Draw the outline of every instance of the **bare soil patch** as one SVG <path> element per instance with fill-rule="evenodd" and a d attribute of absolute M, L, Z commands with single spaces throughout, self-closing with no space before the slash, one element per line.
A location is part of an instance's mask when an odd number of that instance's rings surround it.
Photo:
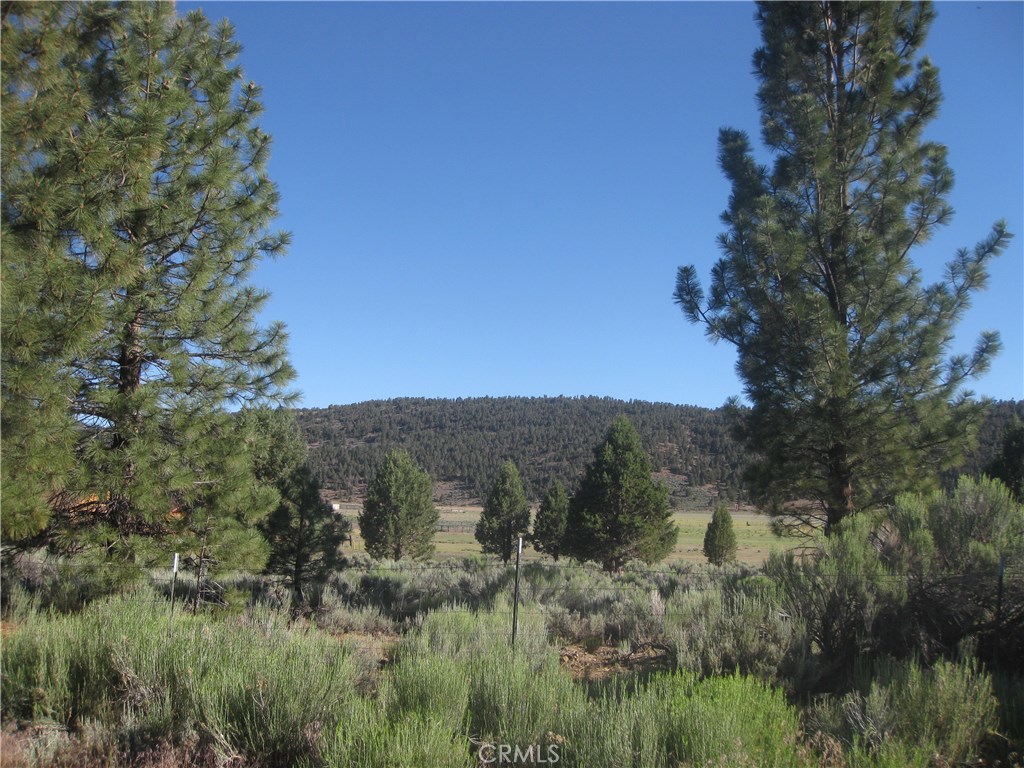
<path fill-rule="evenodd" d="M 607 679 L 618 675 L 644 673 L 669 670 L 675 666 L 675 660 L 668 645 L 644 642 L 634 646 L 627 652 L 612 646 L 601 646 L 589 651 L 583 645 L 571 644 L 562 647 L 560 657 L 562 666 L 570 672 L 574 679 L 586 681 Z"/>
<path fill-rule="evenodd" d="M 401 635 L 384 633 L 340 632 L 332 632 L 331 634 L 334 638 L 355 648 L 363 655 L 376 661 L 378 667 L 382 669 L 390 665 L 393 660 L 393 651 L 401 639 Z"/>

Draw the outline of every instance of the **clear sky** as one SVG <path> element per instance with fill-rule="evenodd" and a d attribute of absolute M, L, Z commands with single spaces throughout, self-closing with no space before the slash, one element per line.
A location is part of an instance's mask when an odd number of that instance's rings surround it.
<path fill-rule="evenodd" d="M 178 2 L 179 13 L 201 6 L 212 19 L 229 18 L 236 27 L 245 75 L 264 88 L 263 128 L 275 138 L 269 171 L 283 195 L 279 225 L 294 235 L 288 256 L 260 267 L 254 280 L 274 294 L 265 316 L 286 322 L 303 405 L 315 407 L 402 396 L 596 395 L 717 407 L 741 390 L 732 346 L 707 342 L 700 327 L 687 324 L 672 298 L 677 266 L 693 262 L 707 284 L 729 190 L 716 163 L 716 135 L 721 126 L 738 127 L 760 141 L 751 55 L 760 42 L 750 3 L 324 3 Z M 946 102 L 928 137 L 946 143 L 957 184 L 950 199 L 957 217 L 915 256 L 930 283 L 957 249 L 984 238 L 997 218 L 1006 218 L 1016 238 L 992 268 L 992 282 L 958 330 L 953 349 L 967 352 L 982 329 L 999 330 L 1005 347 L 990 372 L 972 385 L 978 394 L 1004 399 L 1024 396 L 1024 3 L 942 3 L 925 51 L 939 67 Z"/>

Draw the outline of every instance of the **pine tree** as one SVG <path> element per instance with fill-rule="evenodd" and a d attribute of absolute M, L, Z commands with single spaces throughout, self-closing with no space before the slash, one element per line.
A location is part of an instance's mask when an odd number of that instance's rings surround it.
<path fill-rule="evenodd" d="M 104 180 L 116 173 L 118 165 L 109 137 L 96 123 L 81 122 L 78 116 L 97 111 L 92 92 L 80 86 L 81 73 L 74 63 L 90 27 L 102 25 L 101 17 L 88 22 L 59 4 L 29 4 L 19 7 L 4 3 L 2 25 L 2 137 L 2 204 L 0 216 L 2 227 L 2 346 L 2 429 L 3 539 L 8 544 L 35 535 L 45 527 L 50 517 L 49 500 L 63 488 L 74 465 L 75 421 L 67 405 L 78 388 L 66 362 L 83 349 L 102 326 L 92 298 L 113 288 L 124 266 L 110 259 L 104 271 L 78 267 L 65 229 L 73 223 L 83 239 L 106 244 L 111 236 L 102 223 L 117 205 L 117 190 Z M 78 140 L 74 147 L 66 147 L 72 135 Z"/>
<path fill-rule="evenodd" d="M 320 486 L 307 464 L 303 463 L 278 481 L 277 486 L 281 499 L 277 507 L 261 525 L 270 545 L 270 554 L 266 568 L 267 573 L 283 576 L 292 593 L 292 608 L 297 609 L 308 604 L 307 585 L 322 581 L 339 566 L 341 559 L 339 548 L 349 533 L 351 523 L 334 513 L 330 505 L 321 499 Z"/>
<path fill-rule="evenodd" d="M 652 479 L 650 460 L 632 423 L 625 417 L 619 417 L 609 429 L 603 442 L 595 448 L 593 460 L 587 467 L 577 493 L 571 499 L 563 551 L 579 561 L 596 560 L 608 572 L 618 571 L 630 560 L 637 559 L 649 564 L 662 560 L 672 551 L 678 536 L 678 530 L 671 518 L 668 500 L 668 489 Z"/>
<path fill-rule="evenodd" d="M 756 501 L 776 513 L 778 528 L 803 531 L 820 527 L 829 532 L 846 517 L 890 503 L 897 493 L 937 484 L 938 470 L 954 461 L 981 412 L 962 386 L 985 370 L 999 346 L 997 333 L 983 333 L 972 355 L 947 357 L 954 327 L 987 279 L 987 263 L 1002 251 L 1010 237 L 1001 221 L 974 250 L 962 249 L 947 266 L 945 280 L 925 287 L 911 254 L 953 216 L 946 198 L 953 181 L 943 146 L 922 136 L 937 112 L 941 97 L 936 67 L 919 54 L 935 12 L 928 3 L 823 2 L 817 3 L 761 3 L 757 15 L 765 45 L 754 55 L 764 145 L 776 158 L 771 170 L 756 163 L 746 134 L 726 128 L 719 135 L 719 162 L 732 187 L 719 244 L 723 255 L 714 268 L 707 299 L 691 265 L 679 269 L 675 297 L 690 321 L 704 324 L 709 337 L 736 345 L 739 371 L 751 409 L 739 418 L 739 432 L 753 461 L 745 479 Z"/>
<path fill-rule="evenodd" d="M 475 537 L 481 545 L 483 553 L 499 555 L 504 563 L 508 563 L 514 552 L 518 537 L 527 535 L 530 522 L 530 507 L 525 495 L 519 472 L 513 461 L 505 461 L 501 466 L 484 505 L 482 513 L 475 530 Z"/>
<path fill-rule="evenodd" d="M 368 553 L 375 558 L 389 558 L 396 561 L 405 558 L 420 560 L 430 558 L 435 550 L 433 541 L 440 515 L 433 501 L 433 483 L 429 473 L 417 466 L 406 451 L 395 449 L 387 454 L 370 484 L 359 519 L 360 530 Z"/>
<path fill-rule="evenodd" d="M 539 552 L 550 555 L 557 562 L 561 553 L 565 536 L 569 505 L 569 497 L 562 483 L 556 480 L 548 489 L 540 504 L 534 523 L 531 539 L 534 548 Z"/>
<path fill-rule="evenodd" d="M 713 511 L 712 518 L 707 527 L 703 543 L 703 553 L 711 564 L 719 566 L 736 559 L 737 543 L 732 517 L 727 508 L 720 504 Z"/>
<path fill-rule="evenodd" d="M 1024 425 L 1017 418 L 1006 428 L 1000 452 L 988 465 L 985 470 L 985 474 L 994 479 L 1001 481 L 1009 489 L 1011 494 L 1018 503 L 1024 503 Z"/>
<path fill-rule="evenodd" d="M 255 121 L 261 110 L 258 86 L 243 83 L 230 24 L 212 26 L 199 12 L 177 20 L 172 5 L 161 3 L 5 4 L 3 19 L 4 454 L 5 490 L 12 475 L 20 496 L 9 521 L 5 502 L 5 533 L 72 552 L 91 548 L 133 561 L 156 551 L 148 542 L 199 543 L 222 566 L 261 567 L 268 551 L 255 526 L 275 505 L 275 491 L 254 481 L 253 462 L 231 407 L 286 398 L 283 388 L 292 377 L 280 324 L 261 329 L 256 319 L 268 296 L 246 282 L 259 260 L 282 253 L 288 237 L 268 229 L 277 207 L 277 191 L 264 172 L 270 140 Z"/>
<path fill-rule="evenodd" d="M 339 546 L 349 533 L 351 523 L 334 513 L 331 507 L 322 500 L 320 486 L 308 463 L 308 450 L 291 409 L 250 408 L 242 411 L 238 416 L 242 433 L 247 436 L 246 453 L 252 457 L 254 475 L 257 482 L 273 487 L 277 492 L 276 508 L 258 525 L 270 548 L 265 573 L 281 576 L 292 591 L 292 608 L 297 609 L 308 604 L 307 585 L 321 581 L 341 564 Z"/>

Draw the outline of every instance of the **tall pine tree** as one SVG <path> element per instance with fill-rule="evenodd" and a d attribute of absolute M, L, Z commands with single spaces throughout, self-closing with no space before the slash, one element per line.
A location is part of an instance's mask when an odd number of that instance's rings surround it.
<path fill-rule="evenodd" d="M 660 561 L 671 552 L 677 540 L 678 530 L 671 518 L 667 488 L 653 480 L 650 460 L 632 423 L 622 415 L 610 427 L 603 442 L 595 448 L 593 461 L 588 465 L 579 487 L 570 502 L 563 552 L 580 561 L 597 561 L 608 572 L 620 571 L 629 560 L 640 560 L 648 564 Z"/>
<path fill-rule="evenodd" d="M 937 69 L 920 53 L 935 12 L 928 3 L 821 2 L 761 3 L 757 15 L 765 45 L 754 55 L 763 142 L 776 160 L 771 170 L 756 163 L 746 134 L 726 128 L 719 135 L 719 161 L 732 187 L 709 293 L 706 297 L 692 265 L 679 269 L 675 295 L 689 321 L 703 324 L 711 340 L 725 340 L 737 346 L 739 371 L 751 409 L 741 418 L 739 432 L 754 460 L 746 479 L 756 500 L 777 513 L 778 528 L 832 530 L 843 518 L 890 502 L 897 493 L 936 484 L 939 470 L 954 461 L 980 412 L 964 389 L 965 382 L 985 370 L 1000 344 L 996 333 L 983 333 L 972 354 L 948 356 L 954 327 L 987 279 L 987 263 L 1002 251 L 1010 237 L 1001 221 L 974 250 L 963 249 L 948 263 L 943 281 L 925 286 L 912 256 L 953 213 L 945 198 L 954 180 L 942 145 L 923 137 L 941 102 Z"/>
<path fill-rule="evenodd" d="M 240 49 L 227 22 L 214 27 L 198 12 L 177 20 L 172 4 L 157 3 L 11 4 L 3 11 L 3 286 L 5 535 L 76 551 L 96 545 L 106 554 L 136 560 L 154 538 L 201 542 L 224 565 L 260 566 L 268 550 L 253 525 L 272 509 L 277 494 L 254 480 L 253 461 L 231 406 L 282 399 L 291 376 L 282 326 L 259 327 L 256 317 L 268 296 L 247 282 L 257 262 L 282 252 L 288 237 L 269 228 L 277 208 L 277 191 L 264 172 L 270 140 L 255 122 L 261 110 L 258 86 L 245 82 L 234 60 Z"/>

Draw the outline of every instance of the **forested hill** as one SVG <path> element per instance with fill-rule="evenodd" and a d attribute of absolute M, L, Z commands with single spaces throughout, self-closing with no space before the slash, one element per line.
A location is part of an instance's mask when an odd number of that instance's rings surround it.
<path fill-rule="evenodd" d="M 604 398 L 542 398 L 510 397 L 502 398 L 433 399 L 407 398 L 296 411 L 297 421 L 311 447 L 310 459 L 324 489 L 340 498 L 359 497 L 387 450 L 404 447 L 435 479 L 439 499 L 453 504 L 483 499 L 502 461 L 512 459 L 520 470 L 528 496 L 537 501 L 551 481 L 559 478 L 571 491 L 598 443 L 616 416 L 624 414 L 634 422 L 657 468 L 676 495 L 685 495 L 691 486 L 718 485 L 727 498 L 738 495 L 743 461 L 742 451 L 731 438 L 724 410 Z M 964 466 L 946 475 L 950 479 L 961 471 L 977 473 L 1000 448 L 1003 433 L 1014 415 L 1024 420 L 1024 401 L 993 402 L 979 433 L 979 446 L 967 456 Z"/>
<path fill-rule="evenodd" d="M 359 496 L 385 453 L 396 446 L 406 449 L 436 480 L 440 498 L 454 502 L 483 499 L 501 463 L 508 458 L 518 465 L 528 497 L 538 499 L 552 480 L 560 479 L 571 491 L 604 434 L 617 416 L 624 414 L 634 423 L 652 458 L 655 468 L 672 474 L 669 485 L 681 490 L 687 482 L 697 485 L 721 483 L 733 493 L 738 486 L 742 453 L 730 436 L 723 410 L 595 397 L 569 398 L 498 398 L 436 399 L 398 399 L 296 411 L 297 420 L 311 447 L 310 458 L 324 488 L 342 497 Z"/>

